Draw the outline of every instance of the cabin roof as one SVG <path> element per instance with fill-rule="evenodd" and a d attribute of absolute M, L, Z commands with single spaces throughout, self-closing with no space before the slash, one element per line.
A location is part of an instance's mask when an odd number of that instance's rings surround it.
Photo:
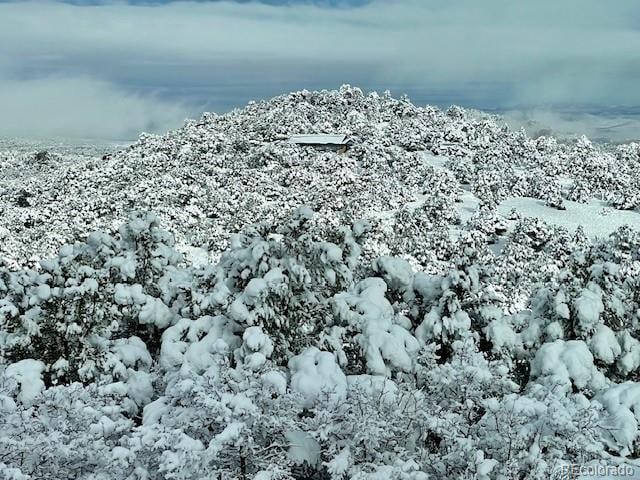
<path fill-rule="evenodd" d="M 299 135 L 291 135 L 288 140 L 289 143 L 315 145 L 345 145 L 347 142 L 347 136 L 342 134 L 301 134 Z"/>

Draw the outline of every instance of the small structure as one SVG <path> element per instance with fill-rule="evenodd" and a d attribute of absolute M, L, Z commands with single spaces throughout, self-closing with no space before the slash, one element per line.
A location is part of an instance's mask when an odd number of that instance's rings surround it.
<path fill-rule="evenodd" d="M 348 148 L 350 141 L 346 135 L 340 134 L 300 134 L 298 135 L 293 135 L 289 137 L 288 142 L 291 143 L 304 146 L 312 146 L 319 149 L 336 151 L 339 153 L 344 153 Z"/>

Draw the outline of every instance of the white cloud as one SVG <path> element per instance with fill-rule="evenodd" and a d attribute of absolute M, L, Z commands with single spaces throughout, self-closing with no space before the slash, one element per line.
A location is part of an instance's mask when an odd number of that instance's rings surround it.
<path fill-rule="evenodd" d="M 126 140 L 135 139 L 141 131 L 164 131 L 181 125 L 183 119 L 187 116 L 186 109 L 178 104 L 167 103 L 156 98 L 137 96 L 119 89 L 105 82 L 87 77 L 64 77 L 57 76 L 23 81 L 0 79 L 0 135 L 12 137 L 48 138 L 53 137 L 97 139 L 117 139 Z"/>
<path fill-rule="evenodd" d="M 12 78 L 40 78 L 53 72 L 66 77 L 97 78 L 127 88 L 140 85 L 161 86 L 179 98 L 185 89 L 201 89 L 204 96 L 217 92 L 215 85 L 225 84 L 226 91 L 253 91 L 257 97 L 274 90 L 274 85 L 314 86 L 319 83 L 331 88 L 343 82 L 355 82 L 381 88 L 451 92 L 449 96 L 495 103 L 498 107 L 564 104 L 589 104 L 600 106 L 640 104 L 640 65 L 634 60 L 640 48 L 640 7 L 635 0 L 604 2 L 600 0 L 542 0 L 535 2 L 456 0 L 380 0 L 358 9 L 323 9 L 307 5 L 275 7 L 258 4 L 176 2 L 160 6 L 135 6 L 119 3 L 89 7 L 37 2 L 0 3 L 0 73 Z M 140 121 L 165 122 L 165 108 L 151 108 L 153 100 L 129 95 L 105 84 L 89 88 L 105 89 L 138 105 L 138 112 L 148 112 L 149 117 Z M 49 80 L 62 89 L 59 77 Z M 14 93 L 19 94 L 20 85 L 14 84 Z M 25 90 L 35 86 L 26 81 Z M 44 83 L 38 91 L 46 92 Z"/>
<path fill-rule="evenodd" d="M 516 129 L 523 127 L 531 136 L 547 135 L 551 134 L 556 137 L 563 139 L 571 139 L 584 134 L 592 140 L 618 143 L 623 143 L 631 141 L 637 141 L 640 137 L 640 119 L 637 115 L 593 114 L 581 112 L 560 112 L 547 109 L 533 109 L 526 111 L 505 111 L 502 116 L 506 123 Z"/>

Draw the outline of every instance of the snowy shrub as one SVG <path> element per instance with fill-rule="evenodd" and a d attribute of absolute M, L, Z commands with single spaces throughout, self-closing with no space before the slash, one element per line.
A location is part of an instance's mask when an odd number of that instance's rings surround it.
<path fill-rule="evenodd" d="M 457 214 L 451 216 L 447 215 L 453 207 L 452 202 L 443 207 L 447 210 L 444 215 L 440 217 L 437 209 L 430 210 L 426 202 L 422 206 L 412 209 L 402 209 L 395 213 L 393 229 L 390 233 L 391 241 L 387 239 L 389 251 L 395 255 L 412 256 L 423 266 L 429 265 L 434 259 L 449 260 L 455 248 L 450 236 L 446 221 L 441 223 L 436 219 L 457 218 Z"/>
<path fill-rule="evenodd" d="M 237 333 L 242 330 L 236 323 L 223 316 L 204 316 L 194 320 L 183 318 L 163 332 L 159 360 L 160 366 L 167 372 L 174 373 L 179 372 L 181 376 L 186 376 L 203 373 L 216 363 L 213 361 L 221 355 L 227 355 L 242 346 L 242 339 Z"/>
<path fill-rule="evenodd" d="M 388 375 L 393 369 L 408 372 L 413 370 L 415 354 L 419 346 L 418 340 L 411 334 L 409 319 L 396 313 L 386 297 L 387 285 L 381 278 L 368 278 L 358 283 L 352 291 L 336 295 L 333 300 L 335 323 L 328 340 L 329 345 L 337 352 L 339 362 L 349 371 L 358 372 L 361 367 L 352 360 L 364 360 L 367 372 L 379 375 Z M 393 273 L 406 274 L 406 271 Z M 408 283 L 411 278 L 403 280 Z M 389 266 L 389 258 L 385 261 Z"/>
<path fill-rule="evenodd" d="M 4 370 L 4 378 L 6 382 L 14 385 L 17 392 L 16 399 L 22 404 L 26 406 L 31 406 L 44 389 L 45 385 L 42 379 L 42 374 L 45 368 L 45 363 L 31 359 L 24 359 L 11 364 Z M 12 401 L 11 405 L 16 405 Z"/>
<path fill-rule="evenodd" d="M 243 327 L 260 326 L 274 343 L 274 360 L 286 363 L 286 359 L 313 343 L 315 335 L 323 329 L 330 316 L 329 301 L 333 295 L 353 283 L 353 271 L 357 263 L 360 250 L 361 227 L 357 225 L 352 228 L 342 227 L 334 234 L 335 243 L 318 239 L 310 224 L 314 213 L 309 208 L 299 208 L 288 222 L 278 225 L 264 223 L 234 237 L 229 249 L 223 254 L 218 265 L 202 271 L 204 286 L 214 284 L 213 290 L 226 298 L 204 299 L 201 310 L 224 315 Z"/>
<path fill-rule="evenodd" d="M 441 353 L 446 360 L 446 352 L 452 342 L 469 337 L 477 338 L 489 319 L 493 316 L 492 312 L 501 301 L 486 281 L 486 273 L 481 263 L 482 247 L 477 246 L 473 235 L 459 240 L 459 252 L 447 274 L 416 278 L 414 285 L 417 300 L 412 303 L 411 315 L 416 326 L 416 337 L 423 343 L 440 342 L 443 348 Z"/>
<path fill-rule="evenodd" d="M 151 215 L 132 217 L 130 222 L 122 226 L 115 237 L 102 233 L 93 233 L 85 242 L 64 246 L 55 259 L 41 261 L 38 269 L 27 269 L 9 273 L 5 282 L 7 292 L 1 301 L 3 305 L 0 328 L 3 333 L 0 347 L 10 362 L 28 358 L 40 360 L 45 363 L 45 375 L 47 384 L 80 380 L 87 381 L 98 378 L 102 373 L 111 374 L 112 356 L 118 358 L 124 349 L 111 347 L 112 342 L 119 338 L 142 338 L 141 348 L 155 350 L 158 344 L 159 332 L 174 322 L 175 314 L 160 297 L 163 293 L 159 285 L 161 279 L 168 269 L 176 266 L 182 258 L 173 248 L 172 237 L 159 228 L 157 218 Z M 165 298 L 170 304 L 173 298 Z"/>
<path fill-rule="evenodd" d="M 493 243 L 497 241 L 498 235 L 504 234 L 507 229 L 503 221 L 500 219 L 495 210 L 486 205 L 481 205 L 475 214 L 469 219 L 467 227 L 470 231 L 476 231 L 485 234 L 489 243 Z"/>
<path fill-rule="evenodd" d="M 538 251 L 542 250 L 553 238 L 556 234 L 555 229 L 539 219 L 529 218 L 524 218 L 518 222 L 514 229 L 513 234 L 514 240 L 523 245 L 529 246 L 535 250 Z"/>
<path fill-rule="evenodd" d="M 316 347 L 311 347 L 300 354 L 290 359 L 288 365 L 291 375 L 291 387 L 293 391 L 299 393 L 304 399 L 304 406 L 308 407 L 313 405 L 318 396 L 325 395 L 332 402 L 343 400 L 346 394 L 347 380 L 331 353 L 319 351 Z"/>
<path fill-rule="evenodd" d="M 288 446 L 286 432 L 294 428 L 295 413 L 302 410 L 294 401 L 285 399 L 257 374 L 227 369 L 224 360 L 218 358 L 203 375 L 192 375 L 169 385 L 163 396 L 146 407 L 142 425 L 122 436 L 120 443 L 127 453 L 119 462 L 127 475 L 182 479 L 210 476 L 226 478 L 247 478 L 274 465 L 290 478 L 293 464 L 287 457 Z"/>
<path fill-rule="evenodd" d="M 526 334 L 530 341 L 546 334 L 547 340 L 564 339 L 584 339 L 597 360 L 606 365 L 616 365 L 609 374 L 616 374 L 626 378 L 636 363 L 634 357 L 636 350 L 632 338 L 627 336 L 629 331 L 635 332 L 637 324 L 632 285 L 622 277 L 620 265 L 599 259 L 603 254 L 598 252 L 599 247 L 595 246 L 585 252 L 576 251 L 567 261 L 565 268 L 558 271 L 548 283 L 535 294 L 532 303 L 534 317 Z M 622 354 L 622 344 L 628 345 L 626 356 Z M 550 329 L 557 331 L 555 338 L 549 338 Z M 532 345 L 538 345 L 535 340 Z"/>
<path fill-rule="evenodd" d="M 557 340 L 551 343 L 544 343 L 537 352 L 531 364 L 531 379 L 536 379 L 540 383 L 546 383 L 570 391 L 574 389 L 581 391 L 586 389 L 593 392 L 601 390 L 606 384 L 604 375 L 595 368 L 592 355 L 588 347 L 584 342 L 577 340 Z"/>
<path fill-rule="evenodd" d="M 483 171 L 479 173 L 473 184 L 473 193 L 484 203 L 490 205 L 497 205 L 506 198 L 507 192 L 504 185 L 504 179 L 497 170 L 492 171 Z"/>
<path fill-rule="evenodd" d="M 573 201 L 584 203 L 588 202 L 592 197 L 592 191 L 590 187 L 586 182 L 578 180 L 574 182 L 571 186 L 567 195 L 567 199 Z"/>
<path fill-rule="evenodd" d="M 2 403 L 0 419 L 0 455 L 5 467 L 0 466 L 0 475 L 6 478 L 88 478 L 93 473 L 98 478 L 107 478 L 111 475 L 119 476 L 120 469 L 109 470 L 109 452 L 116 448 L 121 435 L 132 428 L 133 422 L 123 417 L 119 403 L 100 393 L 99 387 L 94 385 L 84 386 L 78 383 L 69 385 L 52 387 L 43 391 L 36 404 L 30 405 Z M 0 399 L 5 393 L 0 386 Z M 13 469 L 13 476 L 5 476 Z"/>
<path fill-rule="evenodd" d="M 624 456 L 636 455 L 639 447 L 638 443 L 640 431 L 637 418 L 639 405 L 640 384 L 633 382 L 625 382 L 610 387 L 600 393 L 596 398 L 604 407 L 606 413 L 603 425 L 604 441 L 608 447 Z"/>

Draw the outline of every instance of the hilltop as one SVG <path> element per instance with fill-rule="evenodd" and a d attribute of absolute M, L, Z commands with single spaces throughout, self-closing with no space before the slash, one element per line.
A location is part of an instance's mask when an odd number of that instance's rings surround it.
<path fill-rule="evenodd" d="M 0 193 L 0 206 L 5 220 L 0 255 L 15 261 L 52 254 L 63 244 L 96 229 L 112 228 L 126 219 L 128 211 L 152 209 L 182 242 L 220 253 L 229 234 L 260 219 L 283 219 L 294 205 L 308 205 L 335 224 L 394 210 L 419 199 L 433 172 L 423 153 L 454 159 L 439 181 L 449 193 L 465 185 L 484 201 L 498 204 L 508 197 L 531 197 L 547 201 L 552 197 L 581 202 L 596 198 L 615 208 L 637 209 L 640 202 L 637 183 L 638 144 L 622 145 L 614 151 L 605 151 L 584 139 L 571 145 L 559 144 L 552 138 L 529 139 L 522 131 L 510 131 L 493 117 L 453 107 L 446 111 L 413 105 L 406 99 L 394 99 L 390 95 L 364 94 L 358 89 L 346 86 L 338 91 L 298 92 L 255 103 L 224 115 L 206 114 L 198 121 L 188 121 L 182 128 L 160 136 L 144 135 L 133 145 L 111 156 L 49 155 L 45 162 L 35 160 L 33 153 L 4 151 L 0 157 L 0 174 L 5 178 Z M 339 156 L 285 143 L 291 133 L 346 133 L 355 140 L 349 155 Z"/>

